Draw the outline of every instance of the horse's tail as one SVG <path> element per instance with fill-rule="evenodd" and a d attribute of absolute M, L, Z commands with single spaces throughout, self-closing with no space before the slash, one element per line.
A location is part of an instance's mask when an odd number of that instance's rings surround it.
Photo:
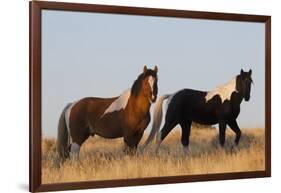
<path fill-rule="evenodd" d="M 161 125 L 162 117 L 162 107 L 163 101 L 169 97 L 171 96 L 169 95 L 163 95 L 157 100 L 154 111 L 153 116 L 153 122 L 151 131 L 145 143 L 145 147 L 146 146 L 155 138 L 155 134 L 158 133 L 159 130 Z"/>
<path fill-rule="evenodd" d="M 57 142 L 56 146 L 58 155 L 59 161 L 62 162 L 69 157 L 69 153 L 70 137 L 66 123 L 65 117 L 65 113 L 68 108 L 71 104 L 71 103 L 64 108 L 60 116 L 59 122 L 58 125 Z"/>

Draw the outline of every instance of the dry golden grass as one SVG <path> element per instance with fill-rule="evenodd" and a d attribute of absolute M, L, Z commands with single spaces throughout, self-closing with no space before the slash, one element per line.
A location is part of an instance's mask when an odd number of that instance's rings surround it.
<path fill-rule="evenodd" d="M 180 131 L 175 131 L 169 134 L 161 145 L 157 154 L 155 152 L 155 145 L 153 144 L 141 151 L 142 145 L 147 136 L 143 137 L 140 148 L 134 156 L 126 155 L 123 151 L 123 143 L 122 138 L 113 140 L 97 137 L 89 138 L 83 145 L 81 149 L 79 161 L 68 160 L 59 168 L 54 165 L 55 155 L 55 139 L 43 139 L 42 144 L 43 155 L 42 158 L 42 183 L 53 183 L 79 181 L 137 178 L 165 176 L 169 176 L 199 174 L 215 173 L 264 170 L 265 164 L 264 157 L 265 153 L 264 146 L 264 129 L 246 129 L 242 130 L 242 136 L 238 147 L 232 148 L 234 137 L 235 137 L 231 131 L 227 131 L 226 146 L 222 149 L 218 144 L 218 133 L 216 129 L 192 129 L 191 133 L 189 151 L 184 151 L 180 142 Z"/>

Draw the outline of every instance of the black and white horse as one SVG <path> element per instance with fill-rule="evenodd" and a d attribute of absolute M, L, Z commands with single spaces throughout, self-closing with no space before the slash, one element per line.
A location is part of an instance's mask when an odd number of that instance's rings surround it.
<path fill-rule="evenodd" d="M 178 124 L 181 126 L 182 131 L 181 142 L 184 147 L 188 147 L 191 125 L 193 121 L 202 124 L 211 125 L 219 123 L 219 141 L 222 147 L 225 141 L 225 134 L 226 126 L 229 125 L 232 130 L 236 133 L 235 144 L 238 145 L 241 134 L 241 132 L 236 120 L 240 112 L 240 105 L 243 99 L 248 102 L 250 98 L 251 86 L 253 82 L 251 77 L 252 69 L 245 73 L 242 68 L 240 74 L 231 80 L 226 84 L 219 87 L 212 91 L 207 92 L 189 89 L 183 89 L 173 94 L 163 96 L 158 99 L 154 111 L 154 119 L 151 132 L 145 144 L 148 145 L 153 140 L 156 133 L 157 133 L 157 141 L 158 147 L 173 128 Z M 162 104 L 165 99 L 168 99 L 166 111 L 165 123 L 160 133 L 158 133 L 162 119 Z"/>

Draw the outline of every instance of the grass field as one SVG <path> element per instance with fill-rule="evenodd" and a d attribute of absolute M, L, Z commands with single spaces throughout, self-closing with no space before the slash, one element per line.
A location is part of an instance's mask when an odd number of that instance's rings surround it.
<path fill-rule="evenodd" d="M 181 175 L 218 173 L 228 172 L 251 171 L 264 170 L 265 163 L 264 156 L 264 129 L 246 129 L 242 130 L 242 136 L 238 148 L 232 148 L 234 137 L 233 133 L 227 129 L 226 145 L 223 149 L 219 147 L 218 138 L 218 133 L 216 129 L 208 129 L 200 128 L 200 129 L 191 129 L 190 146 L 188 153 L 184 151 L 180 142 L 180 131 L 171 132 L 161 145 L 157 154 L 155 152 L 155 144 L 152 144 L 142 151 L 142 145 L 147 136 L 144 136 L 140 144 L 140 148 L 134 156 L 126 155 L 123 151 L 124 144 L 122 138 L 113 140 L 97 137 L 89 138 L 83 145 L 81 149 L 79 161 L 73 161 L 69 160 L 60 168 L 56 167 L 54 163 L 55 157 L 55 139 L 44 139 L 42 142 L 42 183 L 52 183 L 93 180 L 121 179 Z"/>

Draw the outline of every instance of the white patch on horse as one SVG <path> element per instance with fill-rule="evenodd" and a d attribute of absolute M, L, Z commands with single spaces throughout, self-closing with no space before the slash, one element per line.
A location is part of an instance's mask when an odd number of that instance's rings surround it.
<path fill-rule="evenodd" d="M 149 76 L 148 81 L 149 84 L 151 88 L 152 95 L 152 99 L 153 101 L 155 97 L 153 93 L 154 89 L 153 86 L 154 88 L 154 84 L 155 78 L 153 76 Z"/>
<path fill-rule="evenodd" d="M 226 100 L 230 100 L 233 92 L 237 92 L 236 87 L 236 77 L 235 77 L 227 83 L 223 85 L 218 87 L 214 90 L 213 91 L 209 91 L 205 97 L 206 101 L 207 102 L 212 99 L 215 95 L 219 95 L 222 101 L 222 103 Z"/>
<path fill-rule="evenodd" d="M 116 111 L 118 111 L 122 109 L 125 109 L 126 106 L 131 93 L 131 89 L 128 89 L 114 101 L 112 102 L 110 106 L 106 109 L 101 117 L 103 117 L 105 114 L 110 113 Z"/>

